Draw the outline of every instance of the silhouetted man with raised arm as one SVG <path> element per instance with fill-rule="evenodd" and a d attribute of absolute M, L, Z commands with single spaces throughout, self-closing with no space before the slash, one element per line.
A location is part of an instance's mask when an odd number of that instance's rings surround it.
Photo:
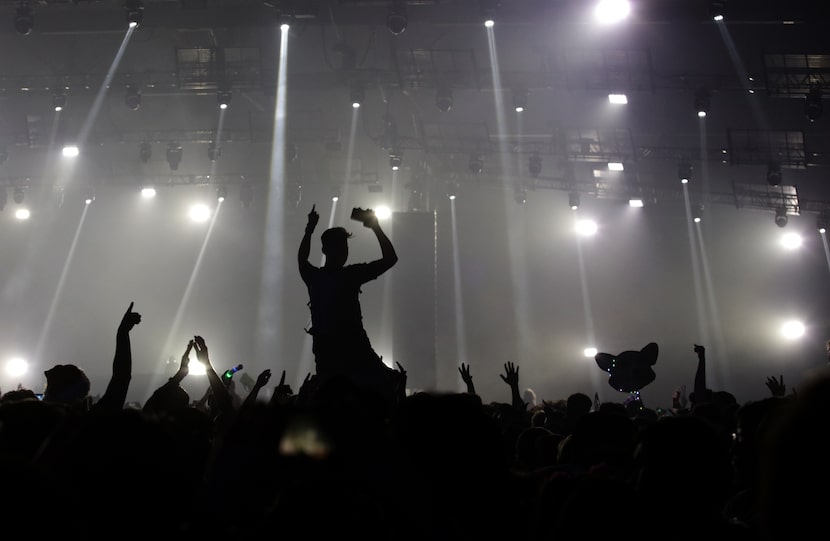
<path fill-rule="evenodd" d="M 316 267 L 309 262 L 311 237 L 320 217 L 314 206 L 309 213 L 305 232 L 298 251 L 298 261 L 300 274 L 308 290 L 311 315 L 311 328 L 307 331 L 312 334 L 317 376 L 323 381 L 333 377 L 344 377 L 358 385 L 378 392 L 387 397 L 395 396 L 394 384 L 396 372 L 386 367 L 373 348 L 363 326 L 359 297 L 362 285 L 377 278 L 392 267 L 398 260 L 394 247 L 380 226 L 373 211 L 365 211 L 363 225 L 375 233 L 381 249 L 381 258 L 370 262 L 346 265 L 348 254 L 348 240 L 352 235 L 344 227 L 332 227 L 321 234 L 322 250 L 326 260 L 322 267 Z"/>

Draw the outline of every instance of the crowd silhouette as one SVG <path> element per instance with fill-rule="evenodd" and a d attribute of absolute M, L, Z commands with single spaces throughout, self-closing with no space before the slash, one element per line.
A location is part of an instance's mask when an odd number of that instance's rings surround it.
<path fill-rule="evenodd" d="M 320 268 L 309 265 L 310 238 L 318 219 L 312 208 L 298 255 L 299 269 L 309 289 L 316 368 L 296 391 L 286 384 L 285 370 L 267 398 L 259 395 L 271 383 L 271 369 L 261 371 L 245 397 L 235 401 L 230 379 L 213 368 L 206 339 L 196 334 L 187 344 L 176 372 L 137 408 L 125 404 L 132 373 L 131 334 L 142 320 L 131 302 L 118 325 L 111 378 L 102 396 L 94 398 L 82 366 L 56 365 L 46 371 L 47 385 L 41 398 L 31 389 L 19 388 L 0 394 L 0 475 L 6 520 L 0 528 L 6 535 L 72 539 L 145 539 L 164 535 L 178 540 L 283 538 L 324 539 L 336 536 L 372 540 L 461 540 L 506 539 L 525 541 L 595 539 L 628 536 L 649 540 L 731 539 L 753 541 L 805 538 L 823 530 L 830 445 L 826 420 L 830 414 L 830 368 L 825 367 L 788 394 L 782 375 L 757 382 L 769 390 L 767 398 L 739 404 L 732 394 L 706 387 L 706 348 L 689 344 L 698 361 L 691 394 L 680 381 L 668 407 L 652 408 L 635 393 L 621 402 L 603 402 L 579 390 L 560 398 L 538 397 L 520 382 L 520 366 L 504 363 L 505 401 L 485 402 L 476 392 L 473 365 L 461 360 L 458 370 L 466 392 L 420 391 L 407 393 L 405 367 L 387 368 L 374 352 L 359 320 L 358 287 L 390 269 L 398 261 L 393 247 L 371 216 L 364 224 L 378 236 L 382 259 L 350 269 L 346 264 L 348 232 L 338 229 L 323 241 L 327 264 Z M 192 398 L 180 385 L 189 372 L 191 352 L 207 371 L 208 387 L 202 397 Z M 331 295 L 346 295 L 352 314 L 340 320 L 319 310 L 339 310 Z M 322 287 L 314 274 L 331 272 Z"/>

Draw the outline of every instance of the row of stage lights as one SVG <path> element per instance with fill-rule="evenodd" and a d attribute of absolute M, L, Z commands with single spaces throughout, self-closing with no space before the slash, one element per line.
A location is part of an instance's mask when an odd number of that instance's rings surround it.
<path fill-rule="evenodd" d="M 15 10 L 14 26 L 17 32 L 22 35 L 30 35 L 34 27 L 34 15 L 33 2 L 30 0 L 20 0 Z M 124 4 L 125 14 L 125 20 L 128 28 L 133 29 L 137 28 L 143 21 L 144 7 L 142 0 L 126 0 Z"/>
<path fill-rule="evenodd" d="M 594 14 L 598 23 L 607 24 L 620 22 L 628 16 L 631 10 L 629 0 L 601 0 L 596 3 Z M 398 35 L 404 32 L 409 25 L 405 0 L 393 0 L 388 9 L 387 26 L 393 34 Z M 823 92 L 821 85 L 817 84 L 812 86 L 806 97 L 805 106 L 805 114 L 812 122 L 820 118 L 823 112 L 822 98 Z M 31 33 L 34 23 L 33 12 L 29 0 L 23 0 L 16 9 L 15 25 L 18 32 L 25 35 Z M 125 16 L 128 27 L 135 30 L 143 20 L 144 7 L 142 0 L 126 0 L 125 5 Z M 484 27 L 491 28 L 495 27 L 495 14 L 500 6 L 500 0 L 481 0 L 482 11 L 484 15 Z M 710 104 L 710 92 L 706 89 L 699 89 L 694 96 L 695 111 L 702 119 L 708 115 Z M 436 93 L 436 108 L 447 113 L 453 106 L 452 88 L 440 85 Z M 354 81 L 351 90 L 351 103 L 353 108 L 359 108 L 365 99 L 365 90 L 361 81 Z M 135 86 L 128 85 L 126 89 L 125 104 L 133 110 L 140 108 L 141 94 Z M 710 11 L 713 22 L 721 22 L 725 21 L 726 2 L 716 1 L 710 3 Z M 516 89 L 513 96 L 515 112 L 522 112 L 526 109 L 528 101 L 528 92 L 524 89 Z M 220 109 L 226 109 L 230 103 L 231 93 L 229 89 L 222 89 L 216 94 Z M 282 32 L 288 31 L 293 20 L 291 14 L 281 13 L 278 18 Z M 53 98 L 55 111 L 61 111 L 66 105 L 66 94 L 58 93 Z M 625 94 L 611 93 L 608 100 L 613 104 L 627 104 L 628 100 Z M 749 88 L 749 93 L 755 93 L 755 89 Z M 755 80 L 750 76 L 750 82 Z"/>
<path fill-rule="evenodd" d="M 615 24 L 624 20 L 631 14 L 631 3 L 627 0 L 597 0 L 593 8 L 593 16 L 599 24 Z M 406 0 L 391 0 L 387 9 L 386 26 L 393 35 L 400 35 L 408 28 L 409 20 Z M 20 0 L 15 11 L 15 27 L 18 34 L 29 35 L 34 27 L 34 11 L 31 0 Z M 143 22 L 144 5 L 142 0 L 126 0 L 124 4 L 126 25 L 134 30 Z M 487 29 L 495 26 L 502 0 L 479 0 L 482 22 Z M 281 29 L 287 30 L 294 18 L 290 9 L 284 9 L 281 1 L 270 2 L 278 13 L 278 19 Z M 726 17 L 726 1 L 711 1 L 710 6 L 710 16 L 714 22 L 723 22 Z"/>
<path fill-rule="evenodd" d="M 23 205 L 25 198 L 25 188 L 18 186 L 13 189 L 13 201 L 19 207 L 15 209 L 14 217 L 20 220 L 28 220 L 31 216 L 31 211 Z M 193 221 L 198 222 L 206 221 L 211 215 L 211 209 L 206 204 L 194 204 L 189 209 L 188 214 Z M 239 198 L 243 208 L 249 208 L 253 200 L 253 193 L 251 185 L 242 183 L 239 188 Z M 154 199 L 157 195 L 156 187 L 150 186 L 143 186 L 140 191 L 141 199 L 148 200 Z M 224 184 L 216 187 L 215 196 L 218 203 L 224 202 L 228 195 L 228 188 Z M 83 195 L 85 205 L 91 205 L 96 199 L 94 190 L 88 188 Z M 0 211 L 4 210 L 8 202 L 8 193 L 6 188 L 0 188 Z"/>

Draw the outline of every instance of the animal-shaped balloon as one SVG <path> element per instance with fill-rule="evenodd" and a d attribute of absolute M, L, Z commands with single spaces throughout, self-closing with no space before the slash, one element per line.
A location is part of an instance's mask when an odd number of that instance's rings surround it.
<path fill-rule="evenodd" d="M 597 353 L 595 359 L 599 367 L 610 374 L 609 385 L 620 392 L 636 392 L 655 380 L 656 375 L 652 367 L 656 362 L 658 355 L 658 344 L 651 342 L 639 351 L 629 350 L 616 355 L 605 353 Z"/>

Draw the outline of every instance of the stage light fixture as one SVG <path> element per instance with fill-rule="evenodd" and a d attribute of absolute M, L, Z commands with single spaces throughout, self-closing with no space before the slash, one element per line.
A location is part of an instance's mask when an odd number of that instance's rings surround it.
<path fill-rule="evenodd" d="M 365 90 L 362 81 L 354 81 L 351 86 L 350 93 L 350 97 L 353 108 L 357 109 L 361 106 L 365 99 Z"/>
<path fill-rule="evenodd" d="M 408 23 L 407 11 L 406 6 L 406 2 L 402 0 L 393 0 L 393 1 L 389 8 L 386 21 L 386 24 L 391 33 L 395 35 L 400 35 L 407 29 Z"/>
<path fill-rule="evenodd" d="M 90 188 L 91 189 L 86 189 L 84 195 L 84 201 L 86 205 L 90 205 L 95 199 L 95 195 L 94 190 Z"/>
<path fill-rule="evenodd" d="M 623 162 L 608 162 L 607 166 L 609 171 L 613 171 L 620 172 L 624 171 L 624 166 Z"/>
<path fill-rule="evenodd" d="M 643 208 L 644 206 L 644 201 L 640 198 L 631 198 L 628 203 L 630 207 L 635 208 Z"/>
<path fill-rule="evenodd" d="M 775 222 L 777 226 L 782 228 L 786 226 L 788 222 L 788 217 L 786 207 L 778 207 L 775 212 Z"/>
<path fill-rule="evenodd" d="M 218 202 L 222 202 L 226 199 L 227 195 L 227 188 L 225 185 L 221 185 L 216 188 L 217 200 Z"/>
<path fill-rule="evenodd" d="M 389 156 L 389 161 L 392 171 L 398 171 L 402 164 L 402 156 L 396 153 L 391 153 Z"/>
<path fill-rule="evenodd" d="M 814 85 L 810 90 L 806 96 L 804 108 L 806 117 L 812 122 L 814 122 L 822 116 L 823 112 L 823 93 L 821 85 Z"/>
<path fill-rule="evenodd" d="M 782 235 L 780 242 L 783 247 L 789 250 L 794 250 L 799 248 L 802 246 L 803 240 L 799 234 L 795 232 L 790 232 Z"/>
<path fill-rule="evenodd" d="M 700 223 L 702 220 L 703 212 L 704 208 L 702 204 L 693 204 L 692 207 L 692 218 L 695 223 Z"/>
<path fill-rule="evenodd" d="M 77 145 L 67 144 L 62 149 L 62 154 L 64 157 L 71 158 L 77 157 L 79 154 L 79 149 Z"/>
<path fill-rule="evenodd" d="M 711 97 L 709 91 L 706 89 L 699 89 L 695 92 L 694 99 L 694 108 L 699 118 L 705 118 L 709 113 L 711 102 Z"/>
<path fill-rule="evenodd" d="M 692 164 L 685 160 L 680 162 L 678 166 L 678 176 L 682 184 L 686 184 L 690 181 L 692 174 L 693 167 Z"/>
<path fill-rule="evenodd" d="M 593 358 L 597 355 L 598 351 L 597 348 L 593 347 L 588 347 L 583 349 L 583 355 L 587 358 Z"/>
<path fill-rule="evenodd" d="M 501 0 L 480 0 L 480 7 L 485 28 L 491 28 L 494 26 L 496 17 L 496 12 L 501 5 Z"/>
<path fill-rule="evenodd" d="M 625 19 L 628 15 L 630 11 L 630 3 L 626 0 L 600 0 L 595 7 L 594 14 L 597 21 L 602 24 L 611 24 L 619 22 Z"/>
<path fill-rule="evenodd" d="M 217 92 L 217 101 L 219 105 L 219 108 L 223 110 L 228 108 L 231 100 L 231 91 L 227 90 L 221 90 Z"/>
<path fill-rule="evenodd" d="M 595 221 L 589 220 L 581 220 L 576 223 L 575 229 L 578 234 L 582 236 L 591 236 L 595 234 L 598 230 L 598 226 Z"/>
<path fill-rule="evenodd" d="M 178 170 L 180 164 L 182 159 L 183 150 L 181 145 L 175 142 L 170 142 L 167 149 L 166 154 L 166 158 L 169 165 L 170 169 L 174 171 Z"/>
<path fill-rule="evenodd" d="M 470 155 L 469 164 L 469 170 L 474 174 L 481 174 L 483 170 L 483 160 L 481 156 L 477 154 Z"/>
<path fill-rule="evenodd" d="M 766 176 L 767 181 L 769 185 L 776 187 L 780 185 L 782 181 L 782 172 L 780 163 L 776 161 L 771 161 L 768 165 Z"/>
<path fill-rule="evenodd" d="M 455 200 L 458 194 L 459 190 L 459 184 L 455 181 L 449 181 L 447 184 L 447 197 L 451 200 Z"/>
<path fill-rule="evenodd" d="M 125 90 L 125 105 L 130 109 L 134 111 L 139 109 L 142 101 L 141 94 L 138 88 L 132 85 L 128 84 Z"/>
<path fill-rule="evenodd" d="M 139 157 L 142 163 L 148 163 L 151 158 L 152 154 L 152 145 L 148 142 L 142 142 L 139 146 Z"/>
<path fill-rule="evenodd" d="M 141 193 L 142 198 L 146 199 L 150 199 L 155 197 L 157 193 L 155 188 L 151 186 L 147 186 L 142 188 Z"/>
<path fill-rule="evenodd" d="M 578 210 L 580 203 L 580 194 L 577 192 L 571 192 L 569 195 L 569 205 L 572 210 Z"/>
<path fill-rule="evenodd" d="M 61 92 L 53 95 L 52 99 L 53 107 L 55 112 L 61 112 L 65 108 L 66 104 L 66 95 Z"/>
<path fill-rule="evenodd" d="M 142 23 L 143 19 L 144 6 L 142 0 L 126 0 L 125 4 L 126 20 L 129 28 L 137 28 Z"/>
<path fill-rule="evenodd" d="M 618 93 L 614 94 L 608 94 L 609 104 L 620 105 L 626 105 L 628 102 L 626 94 Z"/>
<path fill-rule="evenodd" d="M 816 225 L 817 230 L 822 234 L 826 233 L 830 219 L 828 218 L 828 214 L 826 211 L 819 214 L 817 218 Z"/>
<path fill-rule="evenodd" d="M 527 189 L 523 185 L 517 184 L 514 188 L 514 199 L 516 203 L 521 204 L 525 204 L 527 201 Z"/>
<path fill-rule="evenodd" d="M 445 113 L 450 111 L 453 105 L 453 95 L 452 88 L 448 85 L 440 85 L 437 89 L 435 102 L 436 106 L 440 111 Z"/>
<path fill-rule="evenodd" d="M 28 0 L 23 0 L 16 9 L 15 14 L 15 28 L 18 33 L 24 35 L 28 35 L 32 32 L 34 21 L 34 16 Z"/>
<path fill-rule="evenodd" d="M 721 1 L 714 1 L 710 3 L 709 9 L 710 15 L 713 21 L 718 22 L 722 22 L 725 18 L 725 2 Z"/>
<path fill-rule="evenodd" d="M 277 18 L 279 28 L 284 32 L 289 30 L 293 24 L 295 20 L 295 16 L 291 13 L 280 13 Z"/>
<path fill-rule="evenodd" d="M 13 200 L 15 204 L 22 204 L 25 198 L 25 192 L 24 187 L 18 186 L 13 189 Z"/>
<path fill-rule="evenodd" d="M 15 217 L 19 220 L 26 220 L 30 218 L 31 214 L 30 210 L 26 208 L 18 208 L 15 212 Z"/>
<path fill-rule="evenodd" d="M 513 105 L 514 109 L 517 113 L 521 113 L 527 108 L 528 104 L 528 90 L 521 88 L 513 91 Z"/>
<path fill-rule="evenodd" d="M 528 167 L 530 175 L 534 178 L 538 178 L 542 171 L 542 157 L 537 153 L 532 153 L 528 159 Z"/>

